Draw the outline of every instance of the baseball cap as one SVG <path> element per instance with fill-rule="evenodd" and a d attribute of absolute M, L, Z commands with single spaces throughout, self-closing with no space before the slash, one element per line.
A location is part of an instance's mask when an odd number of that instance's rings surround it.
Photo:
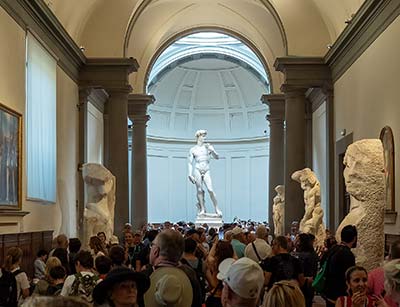
<path fill-rule="evenodd" d="M 220 272 L 217 274 L 217 278 L 224 281 L 236 294 L 243 298 L 251 299 L 254 298 L 258 298 L 260 292 L 263 287 L 264 283 L 264 276 L 263 271 L 259 265 L 254 261 L 247 257 L 243 257 L 236 261 L 232 258 L 228 258 L 221 262 L 218 268 Z"/>
<path fill-rule="evenodd" d="M 237 226 L 235 226 L 232 230 L 232 235 L 237 235 L 244 232 L 245 231 L 241 228 Z"/>

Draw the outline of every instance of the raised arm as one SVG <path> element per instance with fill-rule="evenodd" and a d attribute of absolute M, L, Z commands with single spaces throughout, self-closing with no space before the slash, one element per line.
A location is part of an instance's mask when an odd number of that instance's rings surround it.
<path fill-rule="evenodd" d="M 219 155 L 215 150 L 213 146 L 208 143 L 207 144 L 207 148 L 211 155 L 214 159 L 219 159 Z"/>

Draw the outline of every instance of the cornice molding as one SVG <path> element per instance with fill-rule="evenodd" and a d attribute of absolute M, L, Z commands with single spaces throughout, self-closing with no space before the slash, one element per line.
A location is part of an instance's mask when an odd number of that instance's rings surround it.
<path fill-rule="evenodd" d="M 366 0 L 351 20 L 349 24 L 339 36 L 325 56 L 325 61 L 331 69 L 333 82 L 337 81 L 347 70 L 390 24 L 400 15 L 400 0 Z"/>
<path fill-rule="evenodd" d="M 86 63 L 86 57 L 55 16 L 43 0 L 0 0 L 0 6 L 26 31 L 32 31 L 58 59 L 58 64 L 67 74 L 70 78 L 77 82 L 80 68 Z"/>

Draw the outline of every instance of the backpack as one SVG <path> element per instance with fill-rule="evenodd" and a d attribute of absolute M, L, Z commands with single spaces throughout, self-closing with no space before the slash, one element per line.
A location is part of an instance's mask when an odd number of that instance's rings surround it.
<path fill-rule="evenodd" d="M 93 275 L 87 274 L 84 275 L 80 273 L 76 273 L 75 275 L 75 279 L 71 287 L 71 293 L 69 293 L 69 295 L 74 296 L 76 296 L 91 304 L 93 301 L 92 295 L 94 287 L 97 285 L 99 278 L 97 275 Z"/>
<path fill-rule="evenodd" d="M 0 279 L 0 306 L 3 307 L 12 307 L 17 306 L 17 286 L 15 277 L 13 273 L 3 270 L 5 269 L 0 269 L 1 276 Z"/>
<path fill-rule="evenodd" d="M 206 294 L 206 280 L 205 275 L 203 271 L 203 263 L 202 259 L 198 259 L 198 264 L 196 268 L 193 268 L 186 259 L 182 258 L 181 261 L 183 264 L 187 265 L 192 268 L 195 272 L 201 288 L 201 292 L 202 302 L 206 301 L 205 300 Z"/>

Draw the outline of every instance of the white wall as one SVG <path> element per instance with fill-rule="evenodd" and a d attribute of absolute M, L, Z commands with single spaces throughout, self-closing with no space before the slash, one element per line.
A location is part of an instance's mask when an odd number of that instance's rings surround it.
<path fill-rule="evenodd" d="M 258 221 L 266 221 L 268 214 L 268 176 L 269 150 L 267 140 L 262 141 L 233 143 L 209 141 L 220 155 L 220 160 L 211 160 L 211 175 L 219 206 L 223 213 L 223 221 L 230 222 L 236 216 L 242 219 L 250 219 Z M 177 221 L 182 220 L 195 222 L 197 210 L 195 204 L 197 203 L 195 186 L 188 181 L 188 165 L 187 158 L 190 148 L 196 144 L 192 142 L 158 142 L 148 138 L 148 184 L 149 222 Z M 214 212 L 211 200 L 206 191 L 206 206 L 208 212 Z"/>
<path fill-rule="evenodd" d="M 104 125 L 103 114 L 95 107 L 88 101 L 87 116 L 87 120 L 86 141 L 86 163 L 96 163 L 103 164 L 104 138 Z"/>
<path fill-rule="evenodd" d="M 324 211 L 324 222 L 326 226 L 329 214 L 328 209 L 328 197 L 327 193 L 328 189 L 327 184 L 327 177 L 328 171 L 327 158 L 326 129 L 327 118 L 326 117 L 326 104 L 324 101 L 318 109 L 313 112 L 312 117 L 312 169 L 315 173 L 317 177 L 320 182 L 321 192 L 321 205 Z"/>
<path fill-rule="evenodd" d="M 396 211 L 400 211 L 400 131 L 400 105 L 399 101 L 400 67 L 400 59 L 398 51 L 400 47 L 400 18 L 398 17 L 373 43 L 334 85 L 335 103 L 334 111 L 336 139 L 340 139 L 340 131 L 345 128 L 348 133 L 353 132 L 354 141 L 366 138 L 379 138 L 380 131 L 386 124 L 393 129 L 395 147 Z M 385 233 L 400 234 L 399 219 L 398 215 L 396 225 L 385 225 Z"/>

